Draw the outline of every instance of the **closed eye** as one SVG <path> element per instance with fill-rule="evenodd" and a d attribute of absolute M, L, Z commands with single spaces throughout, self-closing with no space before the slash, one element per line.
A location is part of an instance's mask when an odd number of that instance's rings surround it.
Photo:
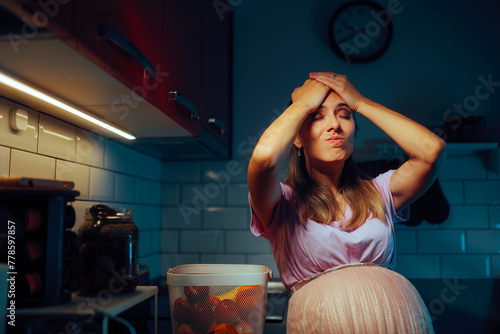
<path fill-rule="evenodd" d="M 318 120 L 323 118 L 324 117 L 322 113 L 318 112 L 314 112 L 310 114 L 311 119 L 314 120 Z"/>
<path fill-rule="evenodd" d="M 347 106 L 343 106 L 343 107 L 336 110 L 337 114 L 338 117 L 349 120 L 350 119 L 351 119 L 352 112 Z"/>

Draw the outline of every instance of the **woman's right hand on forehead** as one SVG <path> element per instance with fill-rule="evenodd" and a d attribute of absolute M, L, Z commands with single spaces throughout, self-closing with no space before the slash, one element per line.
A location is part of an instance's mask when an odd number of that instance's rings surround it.
<path fill-rule="evenodd" d="M 301 104 L 305 105 L 309 113 L 316 111 L 321 105 L 330 91 L 330 88 L 323 84 L 315 80 L 307 79 L 301 87 L 297 87 L 292 94 L 292 103 L 296 104 Z"/>

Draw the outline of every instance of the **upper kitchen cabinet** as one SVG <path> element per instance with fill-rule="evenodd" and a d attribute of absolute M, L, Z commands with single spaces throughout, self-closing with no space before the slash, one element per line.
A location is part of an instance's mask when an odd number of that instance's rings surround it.
<path fill-rule="evenodd" d="M 231 137 L 231 117 L 232 67 L 232 9 L 226 1 L 203 1 L 203 27 L 202 50 L 202 124 L 208 131 L 225 145 L 230 147 Z"/>
<path fill-rule="evenodd" d="M 163 96 L 162 105 L 174 114 L 181 115 L 185 122 L 189 122 L 194 131 L 195 136 L 200 136 L 200 117 L 202 85 L 201 80 L 202 6 L 202 0 L 166 0 L 164 4 L 163 49 L 162 63 L 163 85 Z"/>
<path fill-rule="evenodd" d="M 192 159 L 229 157 L 231 136 L 232 8 L 223 1 L 183 0 L 56 0 L 52 1 L 26 0 L 0 0 L 0 9 L 9 9 L 0 12 L 0 27 L 6 28 L 0 38 L 0 70 L 94 115 L 134 135 L 138 139 L 126 143 L 140 150 L 163 159 Z M 69 117 L 52 106 L 2 86 L 0 95 L 83 128 L 96 131 L 83 121 Z M 39 29 L 45 33 L 30 36 L 29 43 L 23 43 L 21 53 L 13 49 L 8 34 L 15 29 L 25 29 L 26 15 L 35 21 L 47 17 Z M 8 26 L 3 19 L 14 13 L 14 23 Z"/>
<path fill-rule="evenodd" d="M 26 25 L 24 26 L 27 32 L 28 38 L 35 34 L 41 29 L 47 28 L 63 38 L 70 38 L 73 28 L 73 19 L 74 1 L 70 0 L 47 1 L 33 0 L 0 0 L 0 5 L 7 8 L 21 18 Z"/>
<path fill-rule="evenodd" d="M 163 0 L 112 0 L 108 1 L 96 0 L 73 0 L 75 4 L 74 35 L 78 45 L 78 51 L 126 85 L 135 93 L 149 101 L 150 103 L 160 105 L 161 101 L 161 81 L 163 6 Z"/>

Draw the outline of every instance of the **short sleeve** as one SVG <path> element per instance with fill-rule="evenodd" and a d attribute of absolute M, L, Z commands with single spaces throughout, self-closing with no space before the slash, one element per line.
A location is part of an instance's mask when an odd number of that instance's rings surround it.
<path fill-rule="evenodd" d="M 255 213 L 251 205 L 250 198 L 249 194 L 249 201 L 251 216 L 250 229 L 253 234 L 258 237 L 263 237 L 267 239 L 271 238 L 281 226 L 285 221 L 290 221 L 290 219 L 295 219 L 295 217 L 290 217 L 295 215 L 295 211 L 290 202 L 293 201 L 293 193 L 292 189 L 288 186 L 280 182 L 281 192 L 281 197 L 275 209 L 273 217 L 269 227 L 269 229 L 265 230 L 263 225 Z"/>
<path fill-rule="evenodd" d="M 390 215 L 392 219 L 393 223 L 397 223 L 408 220 L 410 217 L 410 206 L 407 206 L 396 212 L 393 197 L 390 191 L 390 180 L 395 170 L 390 170 L 384 173 L 383 173 L 378 176 L 372 181 L 375 186 L 381 195 L 384 205 L 384 206 Z"/>

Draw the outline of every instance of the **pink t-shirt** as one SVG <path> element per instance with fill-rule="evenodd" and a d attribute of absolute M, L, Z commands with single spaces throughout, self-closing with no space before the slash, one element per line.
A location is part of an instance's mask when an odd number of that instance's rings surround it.
<path fill-rule="evenodd" d="M 294 209 L 296 205 L 301 205 L 301 200 L 289 186 L 281 184 L 281 199 L 277 207 L 269 229 L 266 232 L 252 209 L 251 214 L 251 230 L 254 235 L 266 238 L 270 243 L 283 285 L 288 289 L 300 280 L 340 265 L 355 263 L 373 263 L 387 266 L 391 269 L 395 269 L 395 239 L 393 223 L 409 219 L 409 205 L 396 215 L 392 195 L 389 188 L 390 177 L 395 170 L 391 170 L 376 177 L 372 182 L 380 193 L 385 207 L 385 222 L 378 219 L 369 218 L 363 225 L 351 232 L 341 231 L 341 222 L 348 220 L 353 215 L 349 206 L 345 215 L 340 221 L 335 221 L 327 225 L 310 220 L 305 225 L 300 223 L 300 218 Z"/>

